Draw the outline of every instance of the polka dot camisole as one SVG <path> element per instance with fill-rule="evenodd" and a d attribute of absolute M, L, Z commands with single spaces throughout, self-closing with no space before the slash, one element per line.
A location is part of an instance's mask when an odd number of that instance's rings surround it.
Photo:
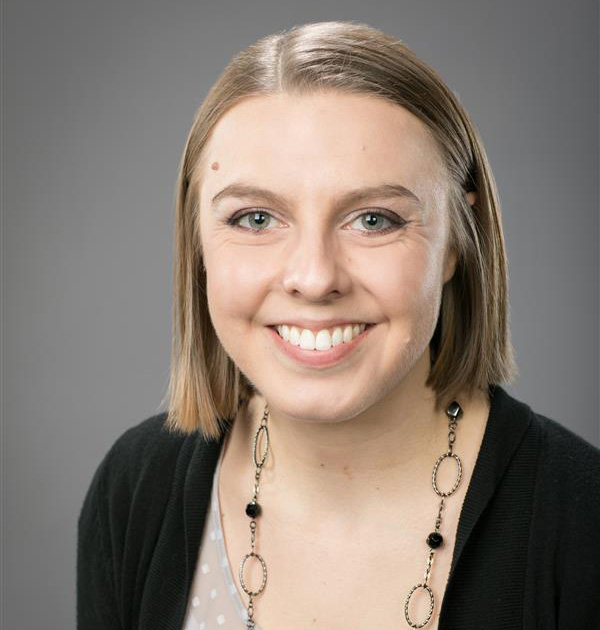
<path fill-rule="evenodd" d="M 206 520 L 190 594 L 183 630 L 246 630 L 247 610 L 236 585 L 226 552 L 221 522 L 218 489 L 219 478 L 224 449 L 222 449 L 214 474 L 209 511 Z M 255 625 L 256 630 L 262 630 L 259 626 Z"/>

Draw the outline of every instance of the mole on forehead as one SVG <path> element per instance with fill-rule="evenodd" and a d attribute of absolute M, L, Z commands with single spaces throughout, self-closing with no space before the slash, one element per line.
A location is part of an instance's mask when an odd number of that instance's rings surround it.
<path fill-rule="evenodd" d="M 214 170 L 218 170 L 219 168 L 219 163 L 216 161 L 211 164 L 211 169 Z"/>

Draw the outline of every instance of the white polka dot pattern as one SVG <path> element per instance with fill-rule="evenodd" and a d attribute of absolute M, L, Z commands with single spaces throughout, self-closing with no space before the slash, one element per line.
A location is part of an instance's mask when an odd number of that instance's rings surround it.
<path fill-rule="evenodd" d="M 246 630 L 247 610 L 234 579 L 225 548 L 221 523 L 218 490 L 218 482 L 223 452 L 222 450 L 214 474 L 211 494 L 210 509 L 207 515 L 194 575 L 183 630 Z M 260 626 L 256 625 L 256 630 L 261 630 Z"/>

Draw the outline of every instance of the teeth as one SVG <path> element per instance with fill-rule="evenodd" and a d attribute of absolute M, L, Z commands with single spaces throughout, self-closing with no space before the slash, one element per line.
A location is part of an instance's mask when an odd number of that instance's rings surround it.
<path fill-rule="evenodd" d="M 306 349 L 313 350 L 316 348 L 316 342 L 315 335 L 309 330 L 304 329 L 300 335 L 299 345 L 302 349 Z M 322 331 L 316 336 L 320 337 Z M 322 336 L 321 339 L 322 342 Z"/>
<path fill-rule="evenodd" d="M 332 332 L 326 329 L 318 331 L 316 335 L 310 330 L 306 329 L 301 329 L 295 326 L 281 325 L 276 328 L 281 337 L 287 342 L 303 349 L 324 351 L 329 349 L 342 343 L 349 343 L 366 329 L 366 324 L 361 324 L 347 325 L 343 327 L 335 327 Z"/>
<path fill-rule="evenodd" d="M 348 326 L 344 328 L 344 335 L 343 339 L 345 343 L 347 343 L 352 340 L 352 337 L 353 339 L 355 332 L 354 334 L 355 329 L 354 326 Z"/>

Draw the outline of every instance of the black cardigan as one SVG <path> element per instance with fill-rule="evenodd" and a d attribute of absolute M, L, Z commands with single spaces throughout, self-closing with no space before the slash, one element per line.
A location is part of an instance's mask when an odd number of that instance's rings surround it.
<path fill-rule="evenodd" d="M 439 630 L 543 630 L 600 629 L 600 450 L 554 420 L 536 413 L 498 386 L 490 386 L 491 407 L 484 437 L 461 511 L 449 578 L 441 609 Z M 127 429 L 115 442 L 97 468 L 83 502 L 78 523 L 77 558 L 77 626 L 79 630 L 181 630 L 186 609 L 210 496 L 213 475 L 223 440 L 207 441 L 197 433 L 187 436 L 167 432 L 164 412 Z M 405 625 L 399 600 L 399 628 Z"/>

